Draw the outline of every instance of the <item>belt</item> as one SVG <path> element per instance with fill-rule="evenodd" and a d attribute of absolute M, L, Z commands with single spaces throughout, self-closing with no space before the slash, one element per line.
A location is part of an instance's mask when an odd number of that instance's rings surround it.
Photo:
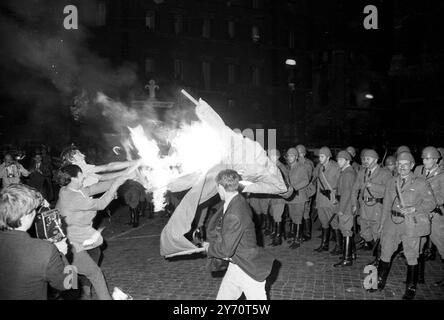
<path fill-rule="evenodd" d="M 392 216 L 399 217 L 405 217 L 405 215 L 400 212 L 393 210 L 391 210 L 391 212 Z"/>
<path fill-rule="evenodd" d="M 362 197 L 362 200 L 365 202 L 374 202 L 372 201 L 382 204 L 383 202 L 383 198 L 378 198 L 366 197 Z"/>

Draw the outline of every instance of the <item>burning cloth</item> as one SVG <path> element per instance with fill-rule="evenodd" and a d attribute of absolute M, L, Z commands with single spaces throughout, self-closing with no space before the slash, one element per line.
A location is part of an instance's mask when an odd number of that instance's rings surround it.
<path fill-rule="evenodd" d="M 198 205 L 208 200 L 217 194 L 215 178 L 219 171 L 226 169 L 233 169 L 240 173 L 245 183 L 244 193 L 280 194 L 288 191 L 279 170 L 269 159 L 259 143 L 246 138 L 230 129 L 213 109 L 201 98 L 196 105 L 196 113 L 202 125 L 209 130 L 208 134 L 212 137 L 211 146 L 217 146 L 217 157 L 212 159 L 211 166 L 204 167 L 200 164 L 200 169 L 175 179 L 168 184 L 167 189 L 173 192 L 177 192 L 190 189 L 176 208 L 173 214 L 162 231 L 160 242 L 160 252 L 162 256 L 168 257 L 199 252 L 205 249 L 199 248 L 183 236 L 190 230 Z"/>

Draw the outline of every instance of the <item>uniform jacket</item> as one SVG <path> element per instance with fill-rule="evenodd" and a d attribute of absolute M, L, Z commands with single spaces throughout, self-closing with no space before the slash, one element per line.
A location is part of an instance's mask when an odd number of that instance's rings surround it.
<path fill-rule="evenodd" d="M 289 186 L 293 188 L 297 192 L 294 192 L 290 197 L 286 199 L 288 203 L 305 203 L 308 199 L 305 192 L 302 190 L 309 185 L 310 179 L 308 172 L 305 165 L 299 162 L 295 162 L 289 167 L 289 171 L 288 176 Z"/>
<path fill-rule="evenodd" d="M 322 164 L 318 164 L 315 170 L 315 178 L 317 178 L 317 182 L 316 205 L 318 207 L 334 207 L 334 202 L 319 191 L 323 189 L 329 190 L 327 184 L 325 180 L 326 179 L 328 183 L 333 190 L 332 195 L 334 199 L 337 190 L 337 186 L 339 178 L 340 173 L 340 169 L 337 163 L 333 160 L 329 160 L 324 169 Z"/>
<path fill-rule="evenodd" d="M 341 212 L 346 215 L 352 215 L 352 211 L 351 198 L 354 182 L 356 177 L 356 173 L 352 166 L 348 166 L 345 170 L 341 170 L 338 183 L 338 191 L 337 193 L 340 197 L 338 205 L 338 212 Z"/>
<path fill-rule="evenodd" d="M 289 178 L 288 176 L 289 172 L 287 166 L 278 160 L 276 163 L 277 168 L 279 169 L 282 175 L 284 182 L 288 188 L 289 184 Z M 286 200 L 279 195 L 268 195 L 271 199 L 271 203 L 272 205 L 277 204 L 284 204 Z"/>
<path fill-rule="evenodd" d="M 439 205 L 444 204 L 444 167 L 438 166 L 433 170 L 432 170 L 427 177 L 425 168 L 422 165 L 415 168 L 415 175 L 423 178 L 427 181 L 432 189 L 432 194 Z"/>
<path fill-rule="evenodd" d="M 60 290 L 65 290 L 63 283 L 65 278 L 64 269 L 65 266 L 59 252 L 55 246 L 49 242 L 45 240 L 31 238 L 27 232 L 15 230 L 8 230 L 4 231 L 0 231 L 0 300 L 47 300 L 47 288 L 49 283 L 54 288 Z"/>
<path fill-rule="evenodd" d="M 356 162 L 357 161 L 353 161 L 352 160 L 351 165 L 357 174 L 361 169 L 361 165 Z"/>
<path fill-rule="evenodd" d="M 352 200 L 352 206 L 356 206 L 358 201 L 362 203 L 362 197 L 369 198 L 377 198 L 379 199 L 384 198 L 385 190 L 388 180 L 392 178 L 391 173 L 386 169 L 378 165 L 376 167 L 369 177 L 367 169 L 362 168 L 358 173 L 353 187 Z M 365 187 L 368 181 L 372 183 L 370 188 Z M 359 199 L 357 198 L 359 193 Z"/>
<path fill-rule="evenodd" d="M 229 202 L 225 215 L 223 212 L 223 205 L 212 218 L 209 223 L 208 230 L 208 239 L 210 244 L 208 248 L 208 257 L 212 257 L 222 259 L 231 259 L 230 261 L 238 266 L 251 277 L 257 281 L 264 281 L 270 274 L 274 258 L 262 248 L 257 246 L 255 227 L 252 218 L 252 212 L 247 202 L 242 195 L 238 194 Z"/>
<path fill-rule="evenodd" d="M 415 211 L 414 215 L 420 214 L 424 214 L 428 215 L 436 206 L 436 203 L 431 192 L 430 187 L 424 178 L 415 176 L 412 172 L 407 178 L 405 185 L 401 189 L 401 195 L 404 201 L 406 207 L 415 207 Z M 398 180 L 401 186 L 401 178 L 400 176 L 394 177 L 389 180 L 385 193 L 383 207 L 383 221 L 388 218 L 390 218 L 391 210 L 400 212 L 400 201 L 396 191 L 396 184 Z"/>
<path fill-rule="evenodd" d="M 309 159 L 305 158 L 302 160 L 298 160 L 298 162 L 304 166 L 307 171 L 309 178 L 310 182 L 312 178 L 313 177 L 314 165 L 312 161 Z"/>

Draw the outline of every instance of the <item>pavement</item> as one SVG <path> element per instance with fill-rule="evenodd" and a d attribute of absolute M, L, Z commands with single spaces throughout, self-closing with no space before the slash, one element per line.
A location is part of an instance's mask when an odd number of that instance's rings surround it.
<path fill-rule="evenodd" d="M 116 286 L 138 300 L 215 300 L 222 276 L 214 277 L 206 269 L 206 256 L 199 254 L 166 259 L 160 255 L 160 234 L 169 218 L 163 213 L 157 213 L 151 220 L 146 216 L 140 218 L 140 227 L 134 228 L 125 224 L 130 220 L 127 207 L 119 207 L 111 216 L 104 215 L 100 224 L 106 227 L 103 233 L 106 243 L 101 266 L 110 289 Z M 333 264 L 338 261 L 338 256 L 334 256 L 329 253 L 317 253 L 312 250 L 320 245 L 319 232 L 315 225 L 313 238 L 296 249 L 289 249 L 286 242 L 277 247 L 266 246 L 270 241 L 268 237 L 264 238 L 265 249 L 274 255 L 279 262 L 275 264 L 270 282 L 269 299 L 275 300 L 400 300 L 405 290 L 406 264 L 399 254 L 394 260 L 385 290 L 372 293 L 367 292 L 363 287 L 365 265 L 373 259 L 369 252 L 358 251 L 358 257 L 350 268 L 334 268 Z M 436 261 L 426 261 L 425 284 L 418 284 L 416 300 L 444 300 L 444 287 L 437 287 L 432 284 L 444 276 L 444 265 L 437 254 Z M 330 242 L 331 250 L 334 243 Z"/>

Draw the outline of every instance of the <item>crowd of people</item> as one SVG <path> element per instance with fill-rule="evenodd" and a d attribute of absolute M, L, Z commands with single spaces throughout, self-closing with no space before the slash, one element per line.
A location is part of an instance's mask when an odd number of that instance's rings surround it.
<path fill-rule="evenodd" d="M 298 248 L 308 241 L 318 241 L 312 237 L 312 222 L 319 218 L 321 226 L 320 244 L 315 250 L 320 254 L 330 254 L 340 256 L 334 267 L 343 268 L 351 266 L 358 257 L 357 250 L 373 251 L 374 260 L 367 263 L 378 267 L 378 290 L 383 290 L 388 277 L 392 260 L 397 253 L 402 252 L 407 262 L 407 275 L 404 299 L 414 299 L 417 285 L 424 282 L 425 259 L 435 259 L 437 251 L 444 258 L 444 149 L 429 146 L 423 149 L 421 156 L 423 163 L 415 167 L 415 159 L 407 146 L 400 146 L 393 156 L 384 157 L 381 162 L 378 153 L 372 149 L 362 149 L 359 164 L 353 146 L 336 153 L 336 162 L 328 146 L 318 149 L 316 165 L 307 157 L 307 150 L 302 144 L 287 150 L 283 158 L 277 149 L 268 151 L 269 159 L 277 166 L 288 190 L 280 195 L 249 194 L 245 196 L 238 192 L 241 176 L 234 170 L 223 170 L 216 178 L 219 195 L 223 205 L 210 219 L 206 242 L 202 245 L 214 263 L 225 262 L 226 273 L 218 293 L 218 299 L 237 299 L 243 291 L 250 299 L 266 299 L 265 281 L 271 270 L 274 258 L 257 244 L 257 228 L 264 239 L 270 238 L 265 245 L 274 247 L 286 244 L 292 249 Z M 0 198 L 0 299 L 46 299 L 48 283 L 57 293 L 67 290 L 65 268 L 73 265 L 79 277 L 82 298 L 91 299 L 91 287 L 95 290 L 98 299 L 118 299 L 116 292 L 110 293 L 99 264 L 103 239 L 101 232 L 92 226 L 98 211 L 106 208 L 116 195 L 118 189 L 129 181 L 136 181 L 136 170 L 142 163 L 138 160 L 95 165 L 86 162 L 84 154 L 72 145 L 61 153 L 61 167 L 56 172 L 46 152 L 35 152 L 28 170 L 10 153 L 5 154 L 0 170 L 1 185 Z M 63 223 L 60 230 L 64 236 L 62 240 L 32 238 L 28 231 L 32 230 L 35 217 L 45 208 L 57 210 Z M 150 203 L 143 186 L 128 186 L 127 204 L 131 207 L 131 224 L 138 225 L 139 203 Z M 115 288 L 125 300 L 131 297 Z M 444 286 L 444 279 L 437 282 L 437 286 Z M 334 241 L 334 248 L 330 250 L 330 241 Z"/>
<path fill-rule="evenodd" d="M 378 273 L 378 289 L 383 290 L 389 274 L 391 263 L 397 253 L 403 253 L 407 263 L 406 291 L 402 299 L 414 299 L 417 283 L 424 283 L 425 259 L 435 259 L 437 250 L 444 259 L 444 220 L 442 207 L 444 202 L 444 171 L 443 164 L 444 148 L 425 147 L 421 155 L 423 163 L 415 167 L 415 160 L 408 146 L 400 146 L 394 155 L 390 155 L 378 163 L 380 159 L 378 153 L 372 149 L 363 149 L 360 154 L 359 164 L 356 158 L 356 150 L 351 146 L 338 152 L 335 161 L 331 151 L 328 147 L 319 148 L 317 165 L 307 158 L 306 148 L 301 144 L 286 151 L 284 165 L 279 150 L 269 150 L 269 157 L 279 169 L 288 188 L 288 192 L 280 195 L 249 195 L 249 202 L 255 213 L 263 236 L 271 238 L 268 246 L 281 246 L 284 238 L 292 249 L 298 248 L 307 241 L 312 241 L 312 221 L 318 218 L 322 226 L 320 245 L 314 250 L 320 253 L 338 255 L 340 260 L 333 266 L 340 268 L 352 266 L 357 256 L 357 250 L 372 250 L 375 260 L 367 262 L 377 267 Z M 444 279 L 439 281 L 435 285 L 444 286 Z M 330 241 L 334 241 L 334 248 L 330 251 Z"/>

